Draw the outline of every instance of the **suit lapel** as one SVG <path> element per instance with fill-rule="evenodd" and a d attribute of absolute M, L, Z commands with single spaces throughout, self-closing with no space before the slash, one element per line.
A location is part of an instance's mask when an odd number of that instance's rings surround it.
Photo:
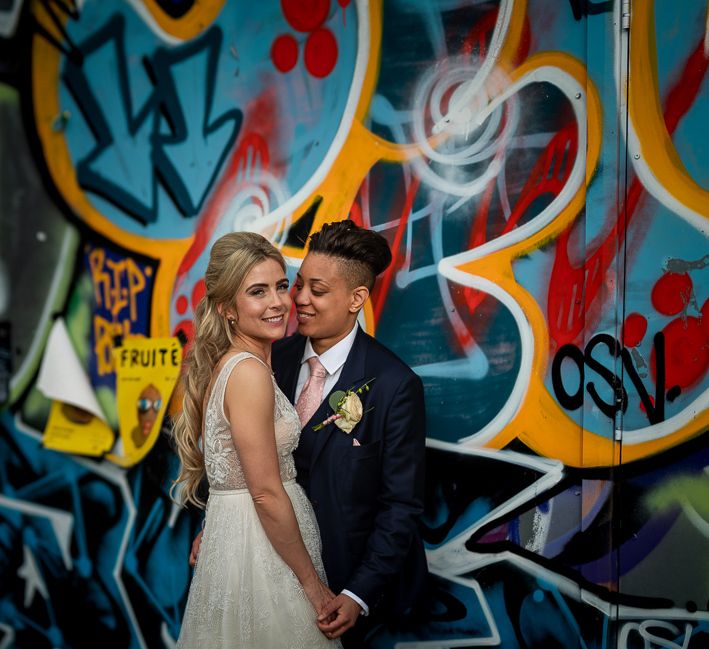
<path fill-rule="evenodd" d="M 345 391 L 352 388 L 358 387 L 365 377 L 367 346 L 366 335 L 359 327 L 355 340 L 346 360 L 339 378 L 332 390 L 327 394 L 317 411 L 306 425 L 304 431 L 312 431 L 313 427 L 319 424 L 333 413 L 329 405 L 329 395 L 338 390 Z M 313 433 L 315 437 L 311 459 L 311 470 L 325 444 L 337 427 L 333 422 L 319 431 Z"/>

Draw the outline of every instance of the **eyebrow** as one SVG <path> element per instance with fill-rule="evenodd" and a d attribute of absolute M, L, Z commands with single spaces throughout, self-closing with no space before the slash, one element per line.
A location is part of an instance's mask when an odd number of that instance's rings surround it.
<path fill-rule="evenodd" d="M 307 281 L 312 284 L 312 283 L 319 282 L 329 287 L 329 283 L 324 279 L 318 278 L 311 278 Z M 297 277 L 303 281 L 305 281 L 300 272 L 297 272 Z"/>
<path fill-rule="evenodd" d="M 245 291 L 248 291 L 255 288 L 268 288 L 269 285 L 266 283 L 256 283 L 246 287 Z M 286 278 L 285 276 L 275 282 L 277 285 L 288 281 L 287 276 Z"/>

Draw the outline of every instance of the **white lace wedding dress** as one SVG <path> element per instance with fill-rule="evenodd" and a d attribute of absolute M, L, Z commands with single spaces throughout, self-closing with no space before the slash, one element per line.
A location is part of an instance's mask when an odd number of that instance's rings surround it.
<path fill-rule="evenodd" d="M 316 614 L 296 577 L 273 547 L 264 532 L 245 482 L 238 454 L 234 446 L 223 406 L 226 383 L 234 367 L 245 358 L 257 358 L 247 353 L 239 353 L 225 363 L 214 384 L 205 412 L 205 464 L 210 487 L 203 538 L 177 645 L 178 649 L 252 648 L 257 649 L 305 649 L 341 647 L 340 641 L 329 641 L 316 627 Z M 301 487 L 295 481 L 296 473 L 292 453 L 299 441 L 300 425 L 297 413 L 273 380 L 275 398 L 274 419 L 281 478 L 292 503 L 305 545 L 321 578 L 325 578 L 321 557 L 320 535 L 312 507 Z"/>

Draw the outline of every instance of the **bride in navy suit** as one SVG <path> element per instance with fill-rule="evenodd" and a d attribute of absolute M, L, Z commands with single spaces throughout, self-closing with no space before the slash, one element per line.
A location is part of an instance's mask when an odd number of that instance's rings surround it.
<path fill-rule="evenodd" d="M 392 261 L 386 239 L 347 220 L 326 225 L 310 237 L 309 250 L 297 275 L 295 301 L 299 333 L 273 344 L 272 365 L 279 388 L 295 405 L 303 427 L 299 444 L 294 453 L 298 481 L 313 504 L 322 539 L 322 557 L 330 587 L 337 595 L 321 613 L 319 627 L 330 638 L 341 637 L 346 647 L 366 647 L 367 636 L 381 622 L 392 622 L 415 611 L 425 585 L 427 567 L 418 525 L 424 502 L 425 417 L 423 387 L 419 378 L 406 364 L 357 325 L 357 316 L 369 297 L 376 278 Z M 199 547 L 199 536 L 193 546 L 192 561 Z"/>

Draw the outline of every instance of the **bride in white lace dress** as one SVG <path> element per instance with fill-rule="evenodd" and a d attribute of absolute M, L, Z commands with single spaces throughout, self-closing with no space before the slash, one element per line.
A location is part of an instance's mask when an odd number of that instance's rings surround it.
<path fill-rule="evenodd" d="M 334 596 L 326 586 L 320 547 L 320 538 L 313 509 L 297 482 L 292 453 L 299 441 L 300 423 L 296 411 L 276 385 L 269 367 L 271 341 L 284 335 L 291 303 L 281 255 L 261 236 L 248 233 L 232 233 L 219 239 L 213 246 L 206 275 L 206 295 L 195 312 L 195 338 L 188 357 L 183 411 L 175 426 L 175 438 L 181 462 L 178 497 L 181 502 L 199 503 L 197 491 L 205 472 L 210 485 L 203 539 L 178 642 L 178 648 L 209 648 L 251 647 L 257 649 L 340 647 L 340 642 L 327 639 L 318 628 L 318 613 Z"/>

